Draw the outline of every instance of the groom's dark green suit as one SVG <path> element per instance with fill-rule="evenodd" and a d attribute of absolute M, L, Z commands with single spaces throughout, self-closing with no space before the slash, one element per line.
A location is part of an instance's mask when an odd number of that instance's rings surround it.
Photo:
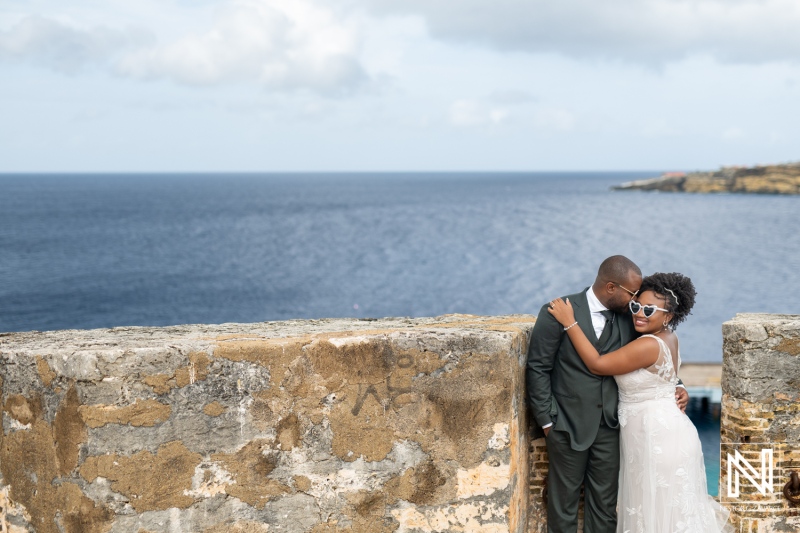
<path fill-rule="evenodd" d="M 546 438 L 550 467 L 548 478 L 548 530 L 552 533 L 574 533 L 576 529 L 580 484 L 585 485 L 584 533 L 613 533 L 616 528 L 616 506 L 619 468 L 618 391 L 613 376 L 596 376 L 587 369 L 563 328 L 548 311 L 547 304 L 541 309 L 534 326 L 528 354 L 526 374 L 528 397 L 538 427 L 553 423 Z M 636 334 L 629 314 L 615 313 L 606 325 L 610 330 L 601 346 L 592 323 L 586 291 L 567 296 L 573 307 L 577 324 L 602 355 L 615 350 L 631 341 Z"/>

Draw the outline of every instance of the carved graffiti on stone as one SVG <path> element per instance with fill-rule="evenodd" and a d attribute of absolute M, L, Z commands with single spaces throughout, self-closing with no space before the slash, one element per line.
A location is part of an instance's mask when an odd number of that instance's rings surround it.
<path fill-rule="evenodd" d="M 356 400 L 351 412 L 354 416 L 358 416 L 368 398 L 371 396 L 385 409 L 389 406 L 393 405 L 399 396 L 413 392 L 413 388 L 394 385 L 392 383 L 392 376 L 390 373 L 385 380 L 385 395 L 379 389 L 380 386 L 360 384 Z M 402 354 L 397 358 L 396 367 L 401 369 L 412 368 L 415 363 L 414 358 L 408 354 Z"/>

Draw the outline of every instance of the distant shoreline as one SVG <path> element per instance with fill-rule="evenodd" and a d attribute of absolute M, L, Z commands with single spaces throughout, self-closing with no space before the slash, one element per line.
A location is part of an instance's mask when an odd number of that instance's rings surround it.
<path fill-rule="evenodd" d="M 613 190 L 634 190 L 693 193 L 730 193 L 800 195 L 800 162 L 784 164 L 755 166 L 751 167 L 724 167 L 714 172 L 669 172 L 655 178 L 627 182 L 611 188 Z"/>

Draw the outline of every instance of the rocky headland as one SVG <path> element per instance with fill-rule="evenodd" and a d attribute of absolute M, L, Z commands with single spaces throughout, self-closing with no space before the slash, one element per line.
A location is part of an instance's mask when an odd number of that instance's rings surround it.
<path fill-rule="evenodd" d="M 615 190 L 638 190 L 698 193 L 739 193 L 762 194 L 780 194 L 795 195 L 800 194 L 800 162 L 784 164 L 768 165 L 749 167 L 723 167 L 717 171 L 707 172 L 674 172 L 666 173 L 659 177 L 628 182 L 611 188 Z"/>

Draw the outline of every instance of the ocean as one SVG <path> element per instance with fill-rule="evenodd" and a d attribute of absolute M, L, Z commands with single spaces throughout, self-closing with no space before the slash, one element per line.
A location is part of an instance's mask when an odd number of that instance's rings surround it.
<path fill-rule="evenodd" d="M 0 175 L 0 332 L 142 325 L 239 322 L 331 317 L 434 316 L 449 313 L 489 315 L 536 313 L 545 301 L 590 286 L 600 262 L 609 255 L 624 254 L 638 263 L 644 273 L 678 271 L 692 278 L 699 294 L 692 316 L 678 328 L 683 361 L 721 362 L 721 324 L 739 312 L 800 313 L 800 197 L 745 195 L 694 195 L 610 190 L 611 185 L 660 174 L 656 172 L 588 172 L 488 173 L 174 174 Z"/>
<path fill-rule="evenodd" d="M 740 312 L 800 313 L 800 197 L 743 195 L 697 195 L 608 190 L 613 184 L 654 175 L 658 172 L 562 173 L 165 174 L 0 175 L 0 331 L 44 330 L 139 325 L 239 322 L 328 317 L 431 316 L 449 313 L 492 315 L 537 312 L 545 301 L 590 285 L 603 258 L 621 253 L 636 261 L 645 273 L 680 271 L 693 279 L 699 293 L 693 314 L 679 329 L 683 361 L 721 361 L 721 324 Z"/>

